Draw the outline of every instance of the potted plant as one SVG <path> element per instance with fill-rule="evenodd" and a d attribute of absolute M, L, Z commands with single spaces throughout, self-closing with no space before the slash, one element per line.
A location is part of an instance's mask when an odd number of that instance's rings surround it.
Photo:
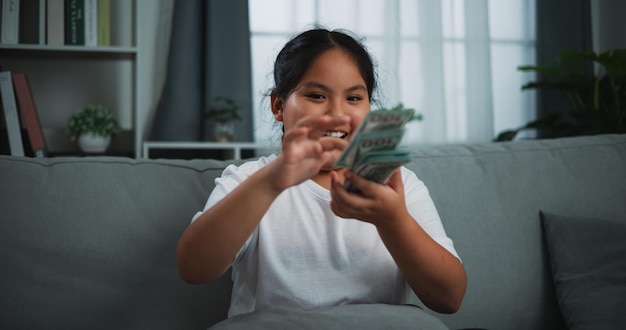
<path fill-rule="evenodd" d="M 83 152 L 90 153 L 101 153 L 106 151 L 110 143 L 111 137 L 117 134 L 120 129 L 119 124 L 113 113 L 107 108 L 99 104 L 91 104 L 71 116 L 68 123 L 68 131 L 72 140 L 78 140 L 79 146 Z"/>
<path fill-rule="evenodd" d="M 618 133 L 626 133 L 626 49 L 615 49 L 600 54 L 570 50 L 563 50 L 557 59 L 551 63 L 535 66 L 521 66 L 517 69 L 524 71 L 534 71 L 541 75 L 541 80 L 525 84 L 522 89 L 554 90 L 563 93 L 569 101 L 570 107 L 562 111 L 556 111 L 545 116 L 532 121 L 518 128 L 505 131 L 499 134 L 495 141 L 506 141 L 513 140 L 520 131 L 531 129 L 540 129 L 549 137 Z M 598 71 L 594 74 L 588 74 L 589 66 L 595 66 Z"/>
<path fill-rule="evenodd" d="M 218 96 L 213 99 L 212 105 L 205 115 L 205 119 L 214 123 L 214 137 L 217 142 L 232 142 L 234 139 L 234 123 L 243 119 L 239 114 L 239 105 L 231 98 L 220 96 Z"/>

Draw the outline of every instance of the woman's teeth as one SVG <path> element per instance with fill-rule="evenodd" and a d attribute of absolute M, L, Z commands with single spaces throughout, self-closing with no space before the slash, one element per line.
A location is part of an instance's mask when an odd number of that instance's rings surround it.
<path fill-rule="evenodd" d="M 324 135 L 325 136 L 339 138 L 344 138 L 347 134 L 344 132 L 326 131 Z"/>

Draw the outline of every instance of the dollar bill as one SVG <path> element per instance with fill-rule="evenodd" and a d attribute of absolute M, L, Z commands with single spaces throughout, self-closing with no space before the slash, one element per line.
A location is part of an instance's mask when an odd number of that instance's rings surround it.
<path fill-rule="evenodd" d="M 398 111 L 372 111 L 366 116 L 357 129 L 356 133 L 333 165 L 336 167 L 349 167 L 353 166 L 357 157 L 365 152 L 365 150 L 359 150 L 366 139 L 370 142 L 377 142 L 370 140 L 375 137 L 378 142 L 389 142 L 384 147 L 368 148 L 368 150 L 393 149 L 397 147 L 404 133 L 404 127 L 413 115 L 414 111 L 410 109 Z M 371 135 L 372 132 L 386 132 L 375 136 Z M 390 139 L 385 139 L 386 134 Z M 396 139 L 399 135 L 400 139 Z"/>
<path fill-rule="evenodd" d="M 385 183 L 396 169 L 412 160 L 407 150 L 398 148 L 405 132 L 404 127 L 413 115 L 413 109 L 396 111 L 371 111 L 357 128 L 356 133 L 338 158 L 334 165 L 336 167 L 347 167 L 360 176 L 379 183 Z M 357 188 L 348 181 L 344 181 L 344 187 L 351 192 L 358 192 Z"/>
<path fill-rule="evenodd" d="M 363 132 L 354 137 L 351 142 L 342 153 L 335 164 L 336 167 L 339 164 L 344 167 L 353 168 L 359 160 L 364 157 L 370 152 L 382 150 L 394 150 L 400 143 L 404 134 L 404 128 L 396 128 L 394 129 L 378 131 Z"/>
<path fill-rule="evenodd" d="M 411 161 L 410 152 L 404 149 L 398 149 L 396 150 L 374 151 L 366 155 L 353 169 L 356 174 L 367 179 L 381 184 L 386 183 L 395 170 L 399 167 Z M 350 192 L 357 193 L 361 191 L 349 181 L 345 180 L 344 185 L 345 189 Z"/>
<path fill-rule="evenodd" d="M 410 120 L 414 113 L 414 110 L 410 109 L 394 111 L 371 111 L 362 122 L 357 129 L 357 134 L 363 132 L 384 130 L 402 128 Z"/>

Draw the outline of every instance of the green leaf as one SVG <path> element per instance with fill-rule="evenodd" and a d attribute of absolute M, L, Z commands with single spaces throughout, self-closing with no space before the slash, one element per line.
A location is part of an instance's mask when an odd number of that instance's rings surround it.
<path fill-rule="evenodd" d="M 112 136 L 118 133 L 120 129 L 119 124 L 113 113 L 105 107 L 99 104 L 91 104 L 71 116 L 68 122 L 68 132 L 73 140 L 77 139 L 81 135 L 85 133 L 91 133 L 102 136 Z"/>

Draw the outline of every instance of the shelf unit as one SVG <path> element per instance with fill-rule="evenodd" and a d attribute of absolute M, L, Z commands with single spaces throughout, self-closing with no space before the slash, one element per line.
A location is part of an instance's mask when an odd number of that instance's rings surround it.
<path fill-rule="evenodd" d="M 141 137 L 142 133 L 137 127 L 137 114 L 140 108 L 143 112 L 142 98 L 137 95 L 142 74 L 139 63 L 141 56 L 137 46 L 139 17 L 137 6 L 141 0 L 111 0 L 111 46 L 101 47 L 75 46 L 57 46 L 29 44 L 20 44 L 14 45 L 0 44 L 0 65 L 3 71 L 24 72 L 27 76 L 50 155 L 80 153 L 77 144 L 71 140 L 66 132 L 66 126 L 70 116 L 88 104 L 95 103 L 103 104 L 116 114 L 123 131 L 112 140 L 112 144 L 109 150 L 112 154 L 120 154 L 136 157 L 140 156 Z"/>
<path fill-rule="evenodd" d="M 213 158 L 220 158 L 224 160 L 228 160 L 232 159 L 237 160 L 244 158 L 242 156 L 244 151 L 253 151 L 255 156 L 266 155 L 279 152 L 279 150 L 276 146 L 253 143 L 229 142 L 169 142 L 147 141 L 143 143 L 143 157 L 150 158 L 151 151 L 161 150 L 182 151 L 198 150 L 209 151 L 225 151 L 227 152 L 220 157 L 210 156 Z"/>

